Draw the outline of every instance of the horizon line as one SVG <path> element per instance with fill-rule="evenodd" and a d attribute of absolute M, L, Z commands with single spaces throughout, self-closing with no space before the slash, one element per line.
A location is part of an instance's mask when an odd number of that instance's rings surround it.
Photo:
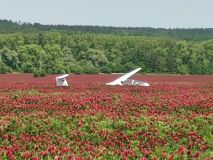
<path fill-rule="evenodd" d="M 0 20 L 4 20 L 14 22 L 12 23 L 17 23 L 19 25 L 30 24 L 34 25 L 37 24 L 46 26 L 50 25 L 49 26 L 53 25 L 51 26 L 70 26 L 68 27 L 76 26 L 93 27 L 104 27 L 108 28 L 106 27 L 119 28 L 144 28 L 161 29 L 167 29 L 165 30 L 174 29 L 213 29 L 213 27 L 159 27 L 143 26 L 120 26 L 104 25 L 99 25 L 93 24 L 95 25 L 87 24 L 62 24 L 44 23 L 46 24 L 39 22 L 30 22 L 18 20 L 14 20 L 5 18 L 0 18 Z"/>

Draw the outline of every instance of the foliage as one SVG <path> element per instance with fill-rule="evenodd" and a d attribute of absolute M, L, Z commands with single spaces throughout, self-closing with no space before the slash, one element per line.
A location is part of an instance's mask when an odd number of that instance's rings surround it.
<path fill-rule="evenodd" d="M 38 24 L 19 24 L 7 21 L 0 20 L 0 28 L 2 27 L 0 35 L 0 73 L 11 72 L 18 72 L 33 73 L 37 70 L 49 73 L 96 73 L 127 72 L 137 67 L 142 67 L 144 73 L 169 73 L 192 74 L 213 74 L 213 42 L 211 34 L 206 34 L 212 32 L 212 30 L 204 29 L 185 30 L 173 29 L 175 30 L 153 29 L 133 28 L 116 28 L 80 26 L 45 26 Z M 183 38 L 184 33 L 189 33 L 187 38 Z M 127 34 L 122 34 L 124 29 L 126 30 Z"/>
<path fill-rule="evenodd" d="M 6 20 L 0 19 L 0 33 L 9 33 L 22 32 L 24 33 L 39 32 L 54 31 L 63 33 L 67 34 L 80 33 L 78 32 L 85 33 L 105 34 L 122 35 L 146 36 L 153 37 L 159 36 L 162 37 L 171 37 L 176 39 L 191 40 L 195 40 L 197 41 L 207 39 L 212 39 L 213 37 L 213 29 L 211 28 L 194 28 L 196 29 L 186 28 L 180 28 L 166 29 L 162 28 L 140 27 L 115 27 L 93 26 L 87 26 L 77 25 L 73 26 L 61 25 L 43 25 L 38 23 L 30 24 L 32 23 L 20 22 L 14 22 Z M 43 34 L 41 33 L 39 37 L 39 40 L 40 44 L 44 43 Z M 58 39 L 57 38 L 51 40 L 50 36 L 49 39 L 50 41 L 54 41 Z M 68 38 L 65 36 L 63 36 L 63 40 L 64 39 Z"/>
<path fill-rule="evenodd" d="M 47 73 L 46 72 L 41 70 L 38 70 L 33 72 L 34 77 L 43 77 L 47 75 Z"/>

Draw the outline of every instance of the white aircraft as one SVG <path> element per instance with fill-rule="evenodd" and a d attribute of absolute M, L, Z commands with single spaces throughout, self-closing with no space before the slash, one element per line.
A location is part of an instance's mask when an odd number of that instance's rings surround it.
<path fill-rule="evenodd" d="M 106 84 L 107 85 L 125 85 L 140 86 L 145 86 L 147 87 L 151 85 L 149 83 L 136 80 L 128 79 L 129 78 L 139 71 L 140 70 L 142 69 L 140 68 L 138 68 L 126 74 L 115 80 L 111 82 Z"/>
<path fill-rule="evenodd" d="M 56 77 L 56 86 L 68 86 L 68 84 L 65 78 L 69 76 L 69 74 L 64 74 L 64 75 Z"/>

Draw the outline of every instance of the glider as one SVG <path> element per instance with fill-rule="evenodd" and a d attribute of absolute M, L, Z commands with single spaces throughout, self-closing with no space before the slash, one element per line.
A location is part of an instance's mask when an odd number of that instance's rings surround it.
<path fill-rule="evenodd" d="M 127 73 L 119 78 L 111 82 L 106 84 L 107 85 L 125 85 L 140 86 L 150 86 L 150 84 L 146 82 L 138 81 L 139 80 L 127 79 L 129 78 L 142 69 L 140 68 L 138 68 L 134 70 L 128 73 Z"/>
<path fill-rule="evenodd" d="M 68 84 L 65 78 L 69 76 L 69 74 L 64 74 L 64 75 L 56 77 L 56 86 L 68 86 Z"/>

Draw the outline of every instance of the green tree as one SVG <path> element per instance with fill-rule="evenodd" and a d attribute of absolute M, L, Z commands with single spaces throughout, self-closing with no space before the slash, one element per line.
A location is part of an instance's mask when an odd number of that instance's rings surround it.
<path fill-rule="evenodd" d="M 1 50 L 0 51 L 1 58 L 3 62 L 4 63 L 8 66 L 14 69 L 18 69 L 19 62 L 18 53 L 14 51 L 9 50 L 9 49 L 5 47 Z"/>

